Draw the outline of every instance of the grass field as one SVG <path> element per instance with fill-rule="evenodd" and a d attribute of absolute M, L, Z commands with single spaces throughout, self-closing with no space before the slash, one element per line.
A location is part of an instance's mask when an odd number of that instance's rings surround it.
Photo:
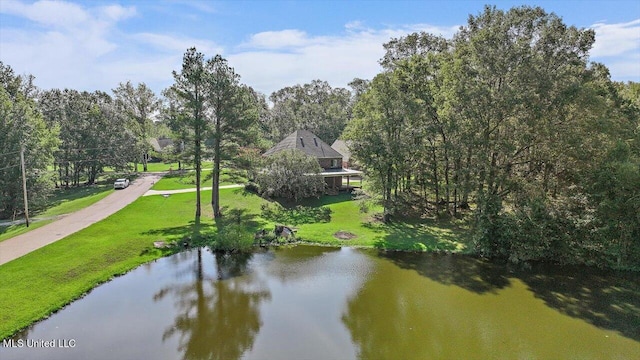
<path fill-rule="evenodd" d="M 56 190 L 53 195 L 48 201 L 47 207 L 37 215 L 43 217 L 48 217 L 56 215 L 71 213 L 86 207 L 102 199 L 115 191 L 112 184 L 104 184 L 88 187 L 84 187 L 66 190 L 62 189 Z"/>
<path fill-rule="evenodd" d="M 212 211 L 209 205 L 211 191 L 204 191 L 201 222 L 194 223 L 194 205 L 195 193 L 172 194 L 168 197 L 158 196 L 141 197 L 127 207 L 105 219 L 64 239 L 0 266 L 0 334 L 0 340 L 59 309 L 99 284 L 153 259 L 166 255 L 169 250 L 158 250 L 153 247 L 154 241 L 167 241 L 188 239 L 196 233 L 203 234 L 216 233 L 216 223 L 211 219 Z M 370 214 L 360 213 L 357 203 L 346 194 L 307 201 L 304 205 L 312 207 L 326 206 L 332 210 L 327 222 L 300 224 L 297 236 L 304 241 L 330 245 L 367 246 L 390 249 L 419 250 L 463 250 L 466 239 L 466 229 L 441 224 L 417 222 L 396 222 L 390 225 L 385 225 L 372 221 Z M 274 222 L 262 218 L 261 206 L 268 202 L 252 193 L 237 188 L 220 190 L 224 219 L 241 218 L 251 231 L 261 228 L 273 229 Z M 339 231 L 348 231 L 357 237 L 350 240 L 338 240 L 333 235 Z"/>
<path fill-rule="evenodd" d="M 465 227 L 454 223 L 431 220 L 416 220 L 394 221 L 389 224 L 383 224 L 375 219 L 373 215 L 382 211 L 381 207 L 374 207 L 366 213 L 361 213 L 357 202 L 352 200 L 349 194 L 341 194 L 336 196 L 325 196 L 321 198 L 304 201 L 300 204 L 313 207 L 325 206 L 331 209 L 331 218 L 329 222 L 321 222 L 302 224 L 298 226 L 298 237 L 304 241 L 329 245 L 374 247 L 389 250 L 438 251 L 446 251 L 459 252 L 465 250 L 465 244 L 469 241 L 468 236 L 469 230 Z M 339 239 L 334 235 L 338 232 L 344 232 L 356 235 L 352 239 L 346 240 Z"/>
<path fill-rule="evenodd" d="M 180 189 L 195 188 L 195 171 L 188 171 L 183 173 L 179 173 L 167 174 L 152 187 L 153 190 L 173 190 Z M 247 180 L 240 171 L 236 171 L 228 169 L 222 169 L 220 180 L 221 181 L 220 185 L 242 184 L 246 182 Z M 210 176 L 211 171 L 206 171 L 202 173 L 201 187 L 212 187 L 211 174 Z"/>
<path fill-rule="evenodd" d="M 171 163 L 157 162 L 151 162 L 147 164 L 147 172 L 162 172 L 172 170 L 178 170 L 178 162 Z M 204 161 L 201 168 L 206 169 L 214 167 L 212 161 Z M 188 169 L 193 168 L 193 165 L 183 163 L 182 166 Z M 138 164 L 138 171 L 141 172 L 144 170 L 142 164 Z M 129 168 L 133 169 L 134 165 L 131 163 Z"/>
<path fill-rule="evenodd" d="M 163 197 L 142 197 L 124 209 L 108 218 L 64 239 L 0 266 L 0 276 L 3 280 L 0 284 L 0 339 L 5 337 L 60 308 L 100 283 L 108 280 L 115 275 L 123 273 L 143 263 L 163 255 L 161 251 L 152 249 L 153 241 L 158 240 L 159 236 L 155 231 L 169 227 L 175 229 L 185 229 L 192 225 L 189 221 L 193 219 L 193 194 L 179 194 L 167 199 Z M 169 201 L 172 205 L 171 211 L 167 211 Z M 203 227 L 209 224 L 204 222 Z"/>

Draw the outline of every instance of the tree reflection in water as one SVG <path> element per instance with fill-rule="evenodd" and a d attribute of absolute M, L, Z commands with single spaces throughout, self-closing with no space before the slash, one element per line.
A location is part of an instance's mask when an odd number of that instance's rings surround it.
<path fill-rule="evenodd" d="M 262 324 L 259 310 L 260 302 L 270 299 L 270 293 L 258 284 L 255 277 L 245 273 L 253 254 L 227 254 L 215 253 L 214 258 L 216 276 L 206 276 L 203 270 L 202 250 L 198 249 L 194 270 L 196 275 L 193 281 L 164 288 L 154 296 L 154 301 L 160 300 L 169 294 L 173 294 L 177 315 L 173 325 L 163 333 L 163 342 L 177 334 L 179 338 L 178 351 L 183 354 L 183 359 L 239 359 L 243 353 L 251 348 Z"/>
<path fill-rule="evenodd" d="M 619 281 L 615 276 L 567 273 L 572 268 L 557 268 L 555 273 L 543 268 L 533 269 L 526 274 L 510 273 L 507 268 L 467 257 L 418 255 L 398 253 L 377 257 L 375 273 L 354 296 L 348 300 L 342 316 L 342 322 L 350 331 L 353 344 L 358 347 L 358 357 L 363 359 L 494 359 L 537 358 L 541 359 L 586 358 L 638 359 L 638 344 L 632 332 L 639 316 L 632 315 L 637 303 L 632 296 L 637 293 L 634 283 Z M 625 318 L 631 324 L 619 325 Z M 616 310 L 607 305 L 614 303 Z"/>

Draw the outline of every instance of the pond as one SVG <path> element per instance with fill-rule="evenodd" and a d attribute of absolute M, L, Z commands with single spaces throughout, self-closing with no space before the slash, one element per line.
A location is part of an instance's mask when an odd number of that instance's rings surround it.
<path fill-rule="evenodd" d="M 640 359 L 640 280 L 633 275 L 575 267 L 536 266 L 524 272 L 464 256 L 397 253 L 381 253 L 371 250 L 299 246 L 241 255 L 214 254 L 204 249 L 185 252 L 150 263 L 95 289 L 85 297 L 4 343 L 0 349 L 2 359 L 414 359 Z"/>

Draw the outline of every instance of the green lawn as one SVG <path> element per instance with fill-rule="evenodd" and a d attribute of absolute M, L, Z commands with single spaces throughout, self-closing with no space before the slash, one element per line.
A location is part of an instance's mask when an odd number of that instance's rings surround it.
<path fill-rule="evenodd" d="M 147 171 L 152 172 L 158 172 L 169 171 L 170 169 L 177 170 L 178 168 L 178 163 L 171 163 L 158 162 L 154 163 L 148 163 L 147 166 Z M 138 171 L 141 172 L 143 171 L 143 166 L 142 164 L 138 164 Z"/>
<path fill-rule="evenodd" d="M 212 211 L 206 199 L 210 197 L 211 191 L 203 192 L 202 222 L 196 225 L 193 220 L 195 193 L 175 194 L 168 197 L 156 196 L 141 197 L 127 207 L 104 220 L 57 242 L 0 266 L 0 340 L 37 320 L 44 317 L 77 298 L 98 284 L 141 264 L 164 255 L 162 251 L 153 248 L 153 242 L 161 240 L 177 240 L 193 234 L 196 230 L 204 234 L 215 231 L 215 223 L 211 219 Z M 259 213 L 263 199 L 234 189 L 222 189 L 221 194 L 223 208 L 229 215 L 235 207 L 246 220 L 252 220 L 255 227 L 263 225 L 255 216 Z"/>
<path fill-rule="evenodd" d="M 162 172 L 172 170 L 178 170 L 178 162 L 171 163 L 157 162 L 151 162 L 147 164 L 147 172 Z M 208 169 L 213 167 L 212 161 L 205 161 L 201 164 L 203 169 Z M 141 172 L 144 170 L 142 164 L 138 164 L 138 171 Z M 193 168 L 193 165 L 187 165 L 184 163 L 181 165 L 189 169 Z M 131 169 L 133 169 L 133 163 L 130 163 Z"/>
<path fill-rule="evenodd" d="M 31 218 L 42 218 L 45 220 L 36 221 L 32 221 L 28 228 L 24 224 L 7 226 L 0 226 L 0 242 L 50 223 L 55 216 L 71 213 L 91 205 L 107 196 L 113 192 L 113 187 L 110 185 L 102 185 L 65 189 L 56 189 L 47 201 L 47 204 L 40 209 L 35 209 L 31 213 Z"/>
<path fill-rule="evenodd" d="M 170 190 L 195 188 L 195 171 L 188 171 L 183 173 L 175 173 L 166 175 L 151 188 L 154 190 Z M 229 169 L 222 169 L 221 175 L 220 177 L 221 185 L 228 185 L 241 183 L 245 183 L 247 180 L 240 171 Z M 201 187 L 212 187 L 211 174 L 210 176 L 211 171 L 206 171 L 202 173 Z"/>
<path fill-rule="evenodd" d="M 330 222 L 321 222 L 298 225 L 298 237 L 305 241 L 316 243 L 340 246 L 353 246 L 374 247 L 390 250 L 440 251 L 460 252 L 466 249 L 465 245 L 469 242 L 469 230 L 463 226 L 445 221 L 425 220 L 417 220 L 393 221 L 389 224 L 384 224 L 374 219 L 373 214 L 382 211 L 381 207 L 374 207 L 367 213 L 360 213 L 357 201 L 351 200 L 351 195 L 341 194 L 337 196 L 326 196 L 316 200 L 307 200 L 301 204 L 314 207 L 325 205 L 332 210 Z M 340 240 L 333 235 L 339 232 L 347 232 L 356 236 L 352 239 L 346 240 Z"/>
<path fill-rule="evenodd" d="M 0 226 L 0 242 L 27 232 L 33 230 L 50 223 L 56 219 L 46 219 L 48 220 L 43 220 L 31 223 L 29 227 L 27 227 L 23 224 L 12 225 L 6 226 Z"/>
<path fill-rule="evenodd" d="M 47 207 L 37 215 L 41 217 L 47 217 L 75 212 L 92 204 L 102 199 L 110 194 L 114 192 L 113 185 L 109 183 L 108 184 L 68 189 L 59 189 L 54 191 L 53 195 L 49 198 Z"/>
<path fill-rule="evenodd" d="M 203 205 L 201 223 L 194 223 L 194 207 L 195 193 L 172 194 L 168 197 L 158 196 L 141 197 L 125 208 L 102 221 L 57 242 L 0 266 L 0 340 L 57 310 L 96 286 L 139 265 L 167 254 L 168 250 L 161 251 L 153 248 L 154 241 L 186 240 L 197 233 L 202 234 L 215 233 L 217 224 L 211 219 L 210 191 L 204 191 L 202 195 Z M 332 210 L 329 222 L 299 225 L 298 237 L 308 242 L 332 245 L 365 246 L 393 249 L 433 250 L 438 249 L 462 250 L 466 240 L 464 229 L 447 225 L 441 226 L 427 222 L 396 222 L 390 225 L 383 225 L 371 220 L 370 215 L 360 213 L 356 202 L 351 200 L 349 195 L 324 196 L 318 200 L 307 201 L 305 205 L 316 207 L 324 205 Z M 267 201 L 241 188 L 220 190 L 224 217 L 223 222 L 241 218 L 251 231 L 261 228 L 273 229 L 274 223 L 261 218 L 261 205 Z M 353 240 L 338 240 L 332 235 L 338 231 L 347 231 L 356 235 Z"/>

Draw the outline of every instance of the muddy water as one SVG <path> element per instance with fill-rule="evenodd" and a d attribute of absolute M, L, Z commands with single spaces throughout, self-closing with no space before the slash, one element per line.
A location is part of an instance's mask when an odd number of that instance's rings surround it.
<path fill-rule="evenodd" d="M 381 254 L 371 251 L 301 246 L 247 255 L 225 256 L 195 250 L 159 260 L 141 267 L 96 289 L 85 297 L 0 346 L 1 359 L 381 359 L 640 359 L 640 280 L 630 275 L 564 267 L 535 268 L 523 272 L 465 257 L 412 254 Z"/>

